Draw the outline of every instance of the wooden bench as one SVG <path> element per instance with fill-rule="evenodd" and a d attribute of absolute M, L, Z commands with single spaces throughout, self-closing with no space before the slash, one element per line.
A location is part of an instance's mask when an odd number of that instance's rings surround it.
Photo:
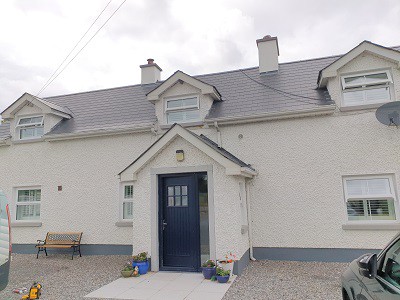
<path fill-rule="evenodd" d="M 38 244 L 35 246 L 38 250 L 37 255 L 37 259 L 40 252 L 44 251 L 47 257 L 47 249 L 50 248 L 66 249 L 71 248 L 72 250 L 72 260 L 75 253 L 79 253 L 81 258 L 80 244 L 82 235 L 82 232 L 48 232 L 44 241 L 42 240 L 37 240 Z"/>

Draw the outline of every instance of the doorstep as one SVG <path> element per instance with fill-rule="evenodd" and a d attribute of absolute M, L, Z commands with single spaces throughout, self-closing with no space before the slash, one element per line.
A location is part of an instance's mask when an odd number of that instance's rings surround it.
<path fill-rule="evenodd" d="M 129 299 L 136 300 L 142 299 L 155 300 L 173 300 L 198 300 L 202 299 L 213 300 L 221 300 L 235 279 L 235 275 L 231 277 L 228 283 L 222 284 L 204 279 L 202 273 L 150 272 L 139 277 L 120 278 L 85 296 L 85 298 Z"/>

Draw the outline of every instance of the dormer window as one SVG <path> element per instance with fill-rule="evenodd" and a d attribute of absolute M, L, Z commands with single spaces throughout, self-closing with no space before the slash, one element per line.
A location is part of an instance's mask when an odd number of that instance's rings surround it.
<path fill-rule="evenodd" d="M 390 91 L 392 82 L 392 78 L 389 71 L 380 71 L 378 72 L 373 72 L 356 75 L 352 75 L 342 76 L 341 78 L 343 93 L 343 106 L 353 106 L 364 105 L 388 102 L 391 100 L 391 93 Z"/>
<path fill-rule="evenodd" d="M 166 113 L 167 121 L 168 124 L 179 123 L 193 122 L 200 121 L 199 99 L 198 95 L 193 97 L 182 98 L 176 99 L 166 99 L 166 105 L 165 109 Z"/>
<path fill-rule="evenodd" d="M 17 127 L 18 135 L 20 140 L 39 138 L 44 134 L 44 127 L 43 116 L 36 116 L 32 117 L 21 117 L 18 122 Z"/>

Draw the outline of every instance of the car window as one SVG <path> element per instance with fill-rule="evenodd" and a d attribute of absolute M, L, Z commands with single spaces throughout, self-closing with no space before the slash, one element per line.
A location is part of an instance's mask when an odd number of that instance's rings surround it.
<path fill-rule="evenodd" d="M 383 258 L 383 261 L 378 271 L 378 275 L 380 276 L 395 286 L 400 288 L 400 239 L 396 242 L 388 249 Z"/>

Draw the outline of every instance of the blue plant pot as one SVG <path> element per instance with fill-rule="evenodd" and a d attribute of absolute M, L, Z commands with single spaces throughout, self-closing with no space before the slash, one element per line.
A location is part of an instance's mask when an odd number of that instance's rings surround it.
<path fill-rule="evenodd" d="M 205 279 L 211 279 L 211 277 L 216 275 L 216 268 L 214 267 L 211 268 L 207 267 L 202 267 L 202 272 Z"/>
<path fill-rule="evenodd" d="M 133 261 L 132 266 L 134 267 L 138 266 L 140 276 L 141 275 L 143 275 L 147 273 L 149 268 L 149 264 L 148 260 L 146 261 Z"/>
<path fill-rule="evenodd" d="M 227 283 L 230 277 L 229 275 L 225 276 L 219 276 L 217 275 L 216 277 L 218 282 L 221 283 Z"/>

